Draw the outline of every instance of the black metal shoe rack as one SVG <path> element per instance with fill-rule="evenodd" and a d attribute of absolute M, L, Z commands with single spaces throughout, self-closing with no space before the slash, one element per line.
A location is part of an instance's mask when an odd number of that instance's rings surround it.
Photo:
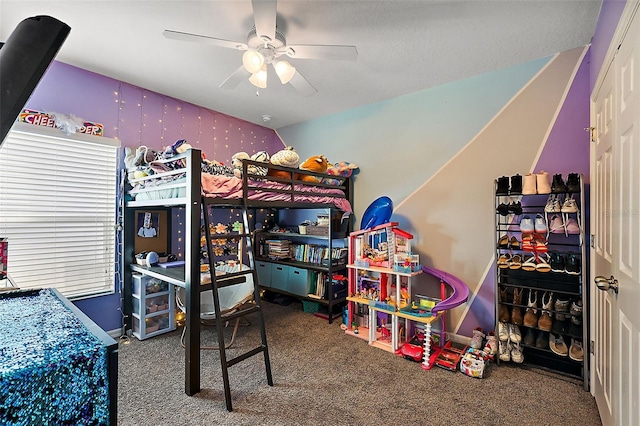
<path fill-rule="evenodd" d="M 520 310 L 521 315 L 515 317 L 523 318 L 526 312 L 530 292 L 537 292 L 536 318 L 540 319 L 543 295 L 553 292 L 553 304 L 550 313 L 552 320 L 551 333 L 563 339 L 569 352 L 573 341 L 582 341 L 583 361 L 575 361 L 568 355 L 560 355 L 552 351 L 548 343 L 549 332 L 540 329 L 537 322 L 534 327 L 528 327 L 516 320 L 522 339 L 520 347 L 524 356 L 524 365 L 537 367 L 581 380 L 586 391 L 589 387 L 588 284 L 588 268 L 585 245 L 585 199 L 583 178 L 579 175 L 579 189 L 573 188 L 573 192 L 558 192 L 553 195 L 560 198 L 560 206 L 566 197 L 574 197 L 578 208 L 578 213 L 546 213 L 545 207 L 551 194 L 522 195 L 508 190 L 506 194 L 504 177 L 496 179 L 494 187 L 495 207 L 496 286 L 495 291 L 496 321 L 496 336 L 499 336 L 500 313 L 505 320 L 505 311 L 509 314 L 508 324 L 513 324 L 513 310 Z M 548 254 L 556 253 L 556 258 L 567 260 L 569 255 L 579 262 L 579 270 L 575 269 L 575 263 L 560 272 L 557 263 L 553 266 L 556 271 L 524 270 L 521 265 L 534 254 L 522 249 L 522 233 L 518 227 L 523 216 L 529 216 L 534 222 L 537 214 L 549 219 L 555 214 L 566 219 L 573 218 L 581 225 L 579 234 L 551 233 L 543 234 Z M 569 304 L 582 302 L 581 317 L 572 317 L 569 312 L 557 311 L 555 302 L 559 300 L 570 300 Z M 514 300 L 514 291 L 522 293 L 522 300 Z M 507 245 L 500 244 L 500 238 L 507 234 Z M 516 255 L 520 256 L 520 264 L 510 262 Z M 502 256 L 507 259 L 507 264 L 498 265 Z M 513 236 L 520 244 L 515 247 Z M 495 358 L 500 365 L 499 353 Z M 565 315 L 565 320 L 556 319 Z M 542 255 L 548 263 L 547 255 Z"/>

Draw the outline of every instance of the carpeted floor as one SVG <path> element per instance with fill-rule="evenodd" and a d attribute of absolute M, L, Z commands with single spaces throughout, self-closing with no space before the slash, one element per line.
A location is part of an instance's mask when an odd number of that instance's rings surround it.
<path fill-rule="evenodd" d="M 180 330 L 143 341 L 121 339 L 119 348 L 118 425 L 331 425 L 376 425 L 380 424 L 437 425 L 601 425 L 594 398 L 578 382 L 540 370 L 507 363 L 489 366 L 483 379 L 477 379 L 435 367 L 429 371 L 422 370 L 418 364 L 370 346 L 364 341 L 345 334 L 340 328 L 339 318 L 333 324 L 303 311 L 299 301 L 286 306 L 263 302 L 274 385 L 267 386 L 262 354 L 229 368 L 234 412 L 228 412 L 225 407 L 218 351 L 203 351 L 201 392 L 190 398 L 184 392 L 184 351 L 180 345 Z M 228 358 L 259 345 L 259 330 L 254 320 L 254 325 L 240 328 L 235 345 L 228 353 Z M 210 326 L 201 333 L 205 343 L 215 343 L 215 330 Z"/>

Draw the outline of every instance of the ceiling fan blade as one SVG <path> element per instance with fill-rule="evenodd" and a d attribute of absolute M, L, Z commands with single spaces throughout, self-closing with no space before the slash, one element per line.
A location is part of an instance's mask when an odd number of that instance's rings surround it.
<path fill-rule="evenodd" d="M 250 74 L 244 67 L 242 64 L 241 66 L 222 82 L 219 87 L 221 88 L 232 89 L 238 86 L 238 84 L 249 76 Z"/>
<path fill-rule="evenodd" d="M 358 54 L 356 46 L 338 45 L 289 45 L 287 46 L 293 50 L 293 54 L 287 53 L 287 55 L 293 58 L 310 59 L 337 60 L 356 61 Z"/>
<path fill-rule="evenodd" d="M 242 50 L 247 50 L 248 46 L 244 43 L 237 42 L 200 35 L 170 30 L 164 30 L 163 34 L 165 38 L 183 41 L 203 43 L 220 47 Z"/>
<path fill-rule="evenodd" d="M 304 96 L 311 96 L 317 93 L 317 89 L 310 84 L 297 70 L 296 72 L 289 82 L 298 92 Z"/>
<path fill-rule="evenodd" d="M 276 0 L 252 0 L 252 5 L 256 30 L 257 36 L 267 36 L 271 40 L 275 40 L 275 39 L 277 8 L 277 4 Z"/>

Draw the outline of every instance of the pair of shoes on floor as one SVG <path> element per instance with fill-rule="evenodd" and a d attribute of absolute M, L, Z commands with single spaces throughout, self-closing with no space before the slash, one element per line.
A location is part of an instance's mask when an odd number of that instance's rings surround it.
<path fill-rule="evenodd" d="M 520 343 L 513 343 L 509 341 L 500 341 L 499 346 L 499 360 L 506 362 L 512 361 L 516 363 L 521 363 L 524 361 L 524 357 L 521 345 Z"/>

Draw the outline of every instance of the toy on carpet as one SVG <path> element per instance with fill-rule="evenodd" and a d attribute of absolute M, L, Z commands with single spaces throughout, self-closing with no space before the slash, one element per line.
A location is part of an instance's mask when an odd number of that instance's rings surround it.
<path fill-rule="evenodd" d="M 294 168 L 298 168 L 300 162 L 300 158 L 298 154 L 293 147 L 289 146 L 285 148 L 272 155 L 270 159 L 270 164 L 287 167 Z M 292 178 L 291 173 L 281 170 L 269 169 L 267 176 L 286 178 Z"/>
<path fill-rule="evenodd" d="M 301 164 L 299 165 L 299 169 L 309 171 L 321 173 L 325 173 L 327 169 L 328 165 L 327 159 L 322 155 L 317 155 L 310 157 Z M 304 175 L 302 174 L 298 176 L 299 180 L 307 182 L 313 182 L 317 183 L 321 182 L 322 178 L 317 176 L 309 175 Z"/>
<path fill-rule="evenodd" d="M 326 172 L 327 174 L 336 176 L 345 177 L 349 177 L 359 168 L 357 164 L 344 161 L 343 161 L 328 165 Z M 339 185 L 342 180 L 329 178 L 324 178 L 323 183 L 335 185 Z"/>

